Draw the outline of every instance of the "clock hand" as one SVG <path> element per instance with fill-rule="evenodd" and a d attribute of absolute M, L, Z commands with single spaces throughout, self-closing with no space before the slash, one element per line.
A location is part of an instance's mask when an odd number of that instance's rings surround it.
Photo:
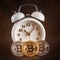
<path fill-rule="evenodd" d="M 30 33 L 28 33 L 25 29 L 24 31 L 27 35 L 25 36 L 29 36 L 29 41 L 30 39 Z"/>
<path fill-rule="evenodd" d="M 33 28 L 30 33 L 31 34 L 35 28 Z"/>
<path fill-rule="evenodd" d="M 30 36 L 30 32 L 29 34 L 25 29 L 24 31 L 27 35 L 25 36 Z"/>
<path fill-rule="evenodd" d="M 34 27 L 31 31 L 30 33 L 29 31 L 30 36 L 29 34 L 29 41 L 30 39 L 31 33 L 33 32 L 35 28 Z"/>

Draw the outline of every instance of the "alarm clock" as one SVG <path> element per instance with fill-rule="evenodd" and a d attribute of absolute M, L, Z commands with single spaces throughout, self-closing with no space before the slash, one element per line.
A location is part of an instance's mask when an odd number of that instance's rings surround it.
<path fill-rule="evenodd" d="M 48 53 L 49 49 L 49 45 L 45 40 L 46 36 L 46 32 L 44 27 L 42 23 L 44 20 L 45 22 L 45 17 L 43 13 L 40 11 L 38 11 L 38 9 L 36 5 L 32 4 L 24 4 L 20 6 L 18 10 L 18 12 L 16 12 L 12 15 L 11 20 L 12 24 L 13 22 L 14 24 L 11 31 L 11 35 L 13 42 L 13 44 L 11 46 L 11 51 L 13 54 L 14 55 L 20 57 L 25 55 L 26 56 L 31 57 L 36 55 L 41 56 L 42 56 Z M 25 14 L 21 12 L 21 8 L 24 6 L 28 6 L 26 5 L 32 6 L 37 10 L 31 13 L 33 14 L 29 14 L 23 15 Z"/>
<path fill-rule="evenodd" d="M 20 41 L 21 40 L 23 42 L 30 41 L 28 40 L 34 41 L 43 40 L 44 41 L 46 36 L 46 32 L 44 27 L 42 23 L 39 21 L 45 21 L 45 17 L 43 13 L 40 11 L 38 11 L 38 9 L 36 5 L 30 4 L 23 4 L 25 5 L 21 5 L 19 8 L 18 12 L 16 12 L 16 13 L 12 15 L 11 20 L 12 23 L 15 23 L 13 26 L 11 31 L 11 35 L 13 42 Z M 22 7 L 25 6 L 28 5 L 35 7 L 36 11 L 32 12 L 32 15 L 31 13 L 30 16 L 26 16 L 21 12 L 20 12 Z M 28 15 L 30 14 L 28 14 L 26 14 Z"/>

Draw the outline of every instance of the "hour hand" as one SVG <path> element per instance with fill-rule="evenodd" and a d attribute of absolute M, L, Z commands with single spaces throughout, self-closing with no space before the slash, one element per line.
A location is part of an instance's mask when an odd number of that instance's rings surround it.
<path fill-rule="evenodd" d="M 25 35 L 28 36 L 31 34 L 29 33 L 25 30 L 23 31 L 27 34 Z"/>

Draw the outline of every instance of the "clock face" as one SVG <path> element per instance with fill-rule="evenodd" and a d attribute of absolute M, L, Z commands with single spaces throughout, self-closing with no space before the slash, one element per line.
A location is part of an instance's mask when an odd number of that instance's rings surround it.
<path fill-rule="evenodd" d="M 42 30 L 39 24 L 38 24 L 32 20 L 26 20 L 28 21 L 24 20 L 25 21 L 22 20 L 18 22 L 13 26 L 12 33 L 12 39 L 14 37 L 13 41 L 21 41 L 25 42 L 30 40 L 35 41 L 41 40 L 43 35 Z"/>

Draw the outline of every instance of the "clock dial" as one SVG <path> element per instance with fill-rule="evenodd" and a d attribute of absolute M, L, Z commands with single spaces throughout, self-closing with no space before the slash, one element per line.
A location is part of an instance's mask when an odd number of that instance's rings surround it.
<path fill-rule="evenodd" d="M 14 42 L 17 41 L 21 40 L 21 41 L 25 42 L 30 40 L 35 41 L 41 40 L 45 40 L 45 31 L 43 26 L 40 22 L 36 20 L 37 21 L 30 19 L 32 20 L 27 19 L 23 19 L 25 20 L 22 20 L 14 24 L 16 25 L 13 26 L 12 33 L 12 37 Z"/>
<path fill-rule="evenodd" d="M 40 25 L 38 25 L 34 22 L 30 21 L 26 21 L 26 22 L 21 23 L 23 24 L 18 25 L 15 31 L 15 40 L 16 38 L 19 42 L 19 40 L 26 41 L 30 40 L 35 41 L 40 40 L 40 36 L 41 32 L 39 26 Z"/>

